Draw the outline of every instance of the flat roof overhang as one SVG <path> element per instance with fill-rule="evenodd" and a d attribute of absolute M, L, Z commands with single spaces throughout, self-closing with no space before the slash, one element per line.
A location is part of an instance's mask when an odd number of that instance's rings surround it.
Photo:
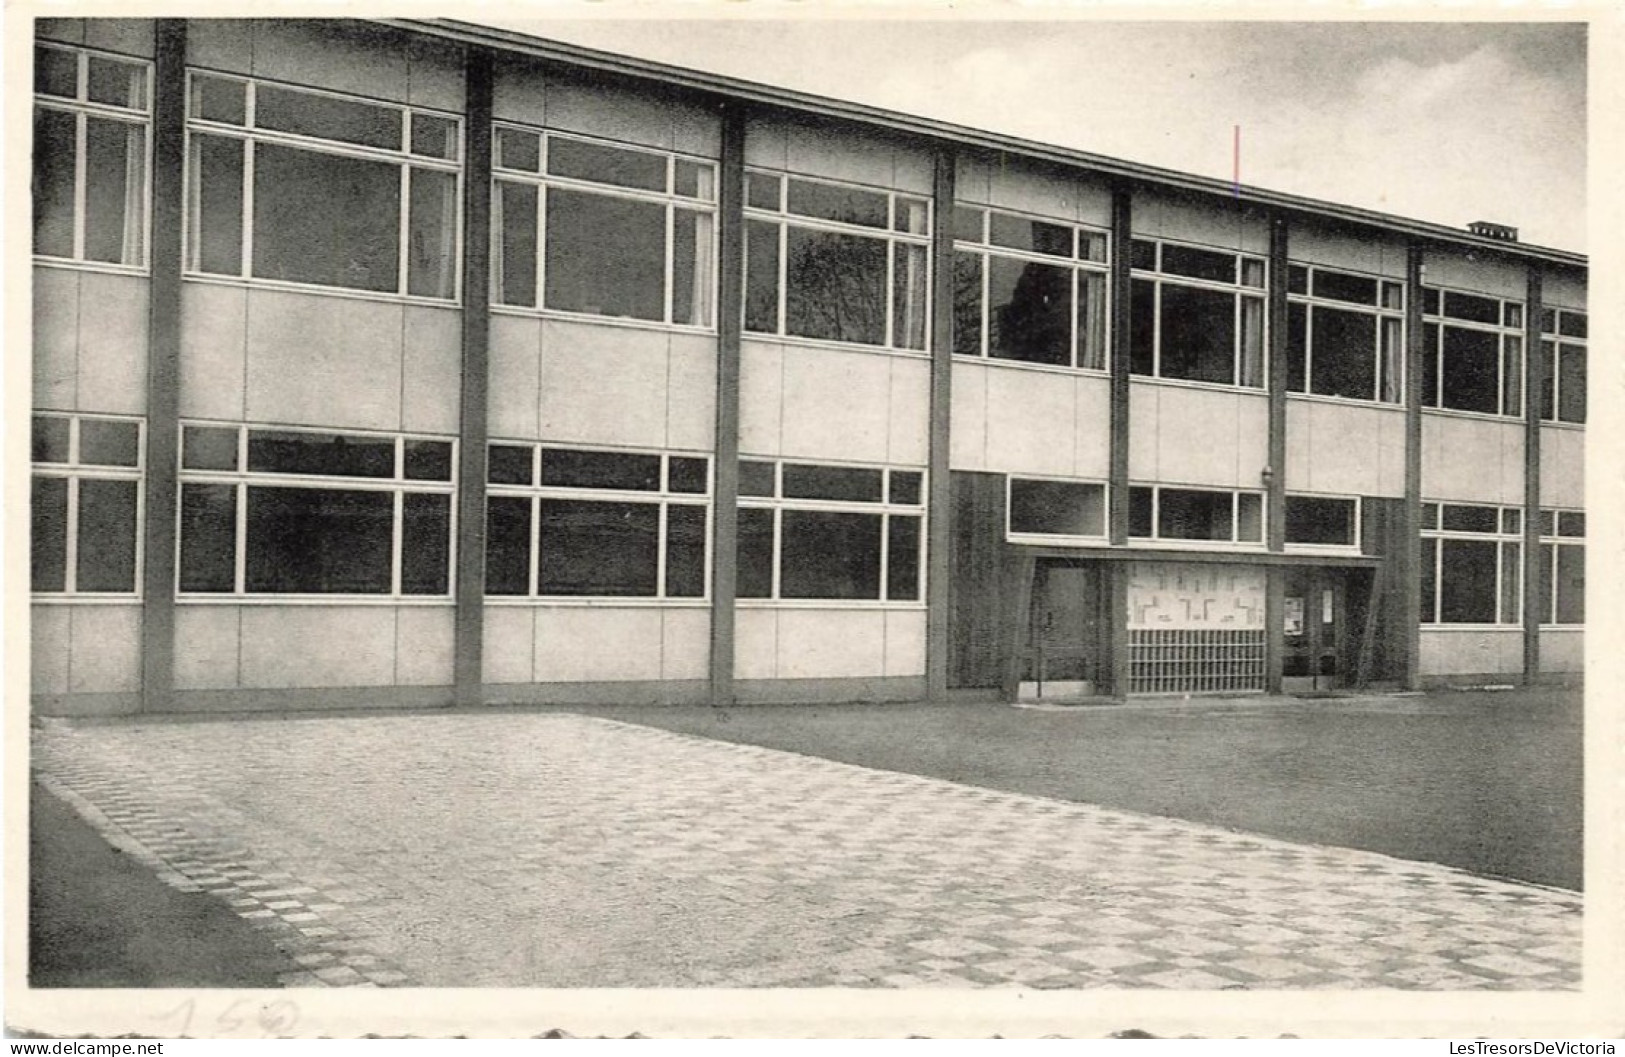
<path fill-rule="evenodd" d="M 1238 202 L 1278 212 L 1334 220 L 1347 225 L 1403 235 L 1429 244 L 1476 251 L 1519 260 L 1587 268 L 1587 256 L 1570 251 L 1487 238 L 1447 226 L 1156 167 L 865 105 L 549 40 L 512 31 L 450 19 L 378 19 L 372 21 L 449 40 L 487 47 L 611 75 L 675 86 L 705 94 L 876 127 L 932 141 L 1018 155 L 1137 184 Z"/>

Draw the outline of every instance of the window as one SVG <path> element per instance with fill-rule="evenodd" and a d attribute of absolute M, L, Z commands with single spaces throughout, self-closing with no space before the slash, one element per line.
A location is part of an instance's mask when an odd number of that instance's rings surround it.
<path fill-rule="evenodd" d="M 1260 257 L 1136 238 L 1130 249 L 1135 276 L 1131 282 L 1130 329 L 1131 372 L 1144 376 L 1258 388 L 1264 387 L 1265 261 Z"/>
<path fill-rule="evenodd" d="M 1293 265 L 1289 268 L 1288 349 L 1288 391 L 1392 404 L 1403 402 L 1403 355 L 1404 285 L 1399 282 L 1316 267 Z"/>
<path fill-rule="evenodd" d="M 917 470 L 754 461 L 740 463 L 741 478 L 738 543 L 738 596 L 743 599 L 813 599 L 917 602 L 921 598 L 923 497 L 923 474 Z"/>
<path fill-rule="evenodd" d="M 495 232 L 493 298 L 500 305 L 697 326 L 711 325 L 715 218 L 715 166 L 710 162 L 665 152 L 602 143 L 499 124 L 495 131 L 493 226 Z"/>
<path fill-rule="evenodd" d="M 133 596 L 138 592 L 144 425 L 140 419 L 100 416 L 40 414 L 32 422 L 31 589 L 36 594 L 64 596 Z"/>
<path fill-rule="evenodd" d="M 1581 424 L 1586 422 L 1587 344 L 1588 321 L 1585 313 L 1573 310 L 1548 308 L 1542 311 L 1541 318 L 1543 370 L 1541 394 L 1541 416 L 1542 420 Z"/>
<path fill-rule="evenodd" d="M 1585 621 L 1585 514 L 1581 511 L 1543 509 L 1541 513 L 1540 533 L 1541 541 L 1537 603 L 1541 624 L 1582 626 Z"/>
<path fill-rule="evenodd" d="M 745 251 L 745 328 L 751 332 L 924 351 L 926 344 L 929 282 L 930 206 L 926 199 L 885 191 L 759 172 L 747 173 Z"/>
<path fill-rule="evenodd" d="M 178 590 L 187 595 L 344 595 L 394 597 L 448 596 L 450 576 L 454 441 L 443 438 L 198 424 L 184 424 L 181 446 Z"/>
<path fill-rule="evenodd" d="M 1103 369 L 1105 365 L 1107 313 L 1107 234 L 1089 229 L 970 206 L 956 206 L 954 220 L 956 243 L 953 280 L 955 353 L 1046 365 Z"/>
<path fill-rule="evenodd" d="M 454 300 L 457 291 L 461 130 L 456 117 L 413 108 L 195 71 L 190 74 L 188 108 L 188 271 L 197 274 L 251 278 L 443 300 Z"/>
<path fill-rule="evenodd" d="M 1453 291 L 1424 288 L 1423 406 L 1517 417 L 1523 414 L 1523 303 Z"/>
<path fill-rule="evenodd" d="M 1008 533 L 1011 537 L 1045 537 L 1047 541 L 1063 542 L 1074 539 L 1098 542 L 1107 538 L 1106 486 L 1100 483 L 1020 478 L 1009 478 Z"/>
<path fill-rule="evenodd" d="M 496 442 L 489 447 L 486 594 L 491 596 L 536 597 L 616 597 L 700 599 L 707 595 L 709 460 L 700 456 L 621 451 L 592 450 Z"/>
<path fill-rule="evenodd" d="M 1521 573 L 1520 564 L 1522 520 L 1520 508 L 1425 502 L 1423 508 L 1421 554 L 1421 620 L 1422 624 L 1515 625 L 1521 621 Z"/>
<path fill-rule="evenodd" d="M 1297 547 L 1332 547 L 1356 549 L 1359 545 L 1359 500 L 1355 498 L 1341 498 L 1287 494 L 1284 498 L 1283 512 L 1285 527 L 1285 544 Z"/>
<path fill-rule="evenodd" d="M 1154 541 L 1193 541 L 1228 544 L 1263 544 L 1263 494 L 1259 492 L 1179 488 L 1156 486 L 1134 486 L 1129 489 L 1129 537 Z"/>
<path fill-rule="evenodd" d="M 59 260 L 143 267 L 146 260 L 147 145 L 150 108 L 150 64 L 69 47 L 42 44 L 35 47 L 35 93 L 33 144 L 33 252 L 37 256 Z"/>

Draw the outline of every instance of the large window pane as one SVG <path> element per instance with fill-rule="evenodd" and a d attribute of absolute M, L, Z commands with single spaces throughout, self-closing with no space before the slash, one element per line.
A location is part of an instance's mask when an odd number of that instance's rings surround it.
<path fill-rule="evenodd" d="M 402 498 L 401 592 L 408 595 L 438 595 L 447 593 L 449 588 L 451 497 L 446 494 L 407 493 Z"/>
<path fill-rule="evenodd" d="M 1130 356 L 1132 373 L 1147 376 L 1155 375 L 1156 301 L 1156 284 L 1150 281 L 1137 279 L 1131 282 L 1130 318 Z"/>
<path fill-rule="evenodd" d="M 32 482 L 31 509 L 31 587 L 34 592 L 60 592 L 66 590 L 67 500 L 68 480 L 60 478 L 33 477 Z"/>
<path fill-rule="evenodd" d="M 672 276 L 672 322 L 696 325 L 709 325 L 710 292 L 713 284 L 711 264 L 712 220 L 711 215 L 677 208 L 673 213 Z"/>
<path fill-rule="evenodd" d="M 1512 542 L 1502 542 L 1500 546 L 1501 567 L 1498 621 L 1504 624 L 1515 624 L 1521 620 L 1521 577 L 1520 544 Z"/>
<path fill-rule="evenodd" d="M 1375 279 L 1351 274 L 1317 269 L 1314 275 L 1313 293 L 1316 297 L 1362 304 L 1377 304 L 1378 283 Z"/>
<path fill-rule="evenodd" d="M 1420 622 L 1425 624 L 1438 623 L 1436 607 L 1436 592 L 1438 545 L 1439 541 L 1434 539 L 1421 539 L 1419 579 L 1420 583 Z"/>
<path fill-rule="evenodd" d="M 887 290 L 887 241 L 879 239 L 790 227 L 787 233 L 786 332 L 792 335 L 825 340 L 880 345 L 886 340 Z"/>
<path fill-rule="evenodd" d="M 246 560 L 246 590 L 251 593 L 384 594 L 390 593 L 394 498 L 391 493 L 324 489 L 249 487 L 248 494 Z"/>
<path fill-rule="evenodd" d="M 81 479 L 79 483 L 78 529 L 76 587 L 80 592 L 133 592 L 136 584 L 137 482 L 126 480 Z"/>
<path fill-rule="evenodd" d="M 888 227 L 888 198 L 884 193 L 849 187 L 791 179 L 789 183 L 787 208 L 789 212 L 810 217 L 881 228 Z"/>
<path fill-rule="evenodd" d="M 374 291 L 395 291 L 399 285 L 401 174 L 397 164 L 313 152 L 261 142 L 255 146 L 253 274 L 258 277 Z"/>
<path fill-rule="evenodd" d="M 879 502 L 882 497 L 882 471 L 876 469 L 785 463 L 782 470 L 782 488 L 784 497 L 841 501 L 862 501 Z"/>
<path fill-rule="evenodd" d="M 1284 505 L 1285 539 L 1287 543 L 1352 546 L 1356 541 L 1355 520 L 1356 502 L 1351 499 L 1324 498 L 1301 496 L 1286 496 Z"/>
<path fill-rule="evenodd" d="M 666 208 L 662 205 L 554 187 L 547 194 L 547 240 L 545 256 L 546 305 L 550 308 L 615 317 L 662 321 L 665 315 Z"/>
<path fill-rule="evenodd" d="M 1587 381 L 1587 351 L 1583 346 L 1565 345 L 1560 346 L 1558 364 L 1558 419 L 1565 422 L 1586 423 Z"/>
<path fill-rule="evenodd" d="M 880 599 L 881 515 L 855 513 L 787 510 L 782 511 L 781 597 L 812 599 Z"/>
<path fill-rule="evenodd" d="M 257 86 L 255 104 L 255 123 L 257 127 L 335 141 L 391 150 L 401 150 L 403 129 L 402 113 L 399 108 L 284 88 L 262 83 Z"/>
<path fill-rule="evenodd" d="M 953 306 L 954 350 L 955 354 L 976 356 L 981 354 L 982 302 L 982 255 L 960 251 L 955 253 L 953 259 Z"/>
<path fill-rule="evenodd" d="M 1377 318 L 1371 315 L 1317 306 L 1313 313 L 1312 390 L 1316 394 L 1371 401 L 1376 394 L 1376 348 Z"/>
<path fill-rule="evenodd" d="M 290 431 L 250 430 L 248 444 L 248 470 L 254 472 L 382 478 L 395 476 L 395 439 L 345 434 Z"/>
<path fill-rule="evenodd" d="M 1459 540 L 1439 540 L 1442 577 L 1440 587 L 1439 610 L 1441 622 L 1448 623 L 1495 624 L 1497 617 L 1497 544 L 1493 541 Z"/>
<path fill-rule="evenodd" d="M 702 597 L 705 592 L 706 513 L 704 507 L 673 504 L 667 508 L 666 545 L 666 596 L 671 597 Z"/>
<path fill-rule="evenodd" d="M 408 256 L 408 293 L 418 296 L 448 299 L 453 296 L 455 271 L 459 262 L 456 253 L 457 211 L 458 202 L 456 177 L 452 172 L 414 168 L 410 172 L 410 201 Z"/>
<path fill-rule="evenodd" d="M 1292 392 L 1308 392 L 1308 306 L 1290 302 L 1287 312 L 1287 389 Z"/>
<path fill-rule="evenodd" d="M 84 257 L 88 260 L 139 265 L 143 258 L 145 191 L 145 128 L 134 124 L 92 117 L 86 121 L 86 169 Z"/>
<path fill-rule="evenodd" d="M 1493 414 L 1499 412 L 1499 374 L 1500 352 L 1498 334 L 1453 327 L 1445 327 L 1443 337 L 1443 367 L 1441 383 L 1441 407 Z"/>
<path fill-rule="evenodd" d="M 1072 364 L 1072 272 L 1069 268 L 990 255 L 987 262 L 989 273 L 989 354 L 998 358 L 1063 366 Z"/>
<path fill-rule="evenodd" d="M 1557 550 L 1556 573 L 1556 621 L 1563 624 L 1582 624 L 1585 619 L 1585 548 L 1577 546 L 1559 546 Z"/>
<path fill-rule="evenodd" d="M 1157 535 L 1161 538 L 1230 541 L 1233 537 L 1233 498 L 1231 492 L 1212 492 L 1163 488 L 1158 495 Z"/>
<path fill-rule="evenodd" d="M 1078 272 L 1077 276 L 1078 292 L 1077 317 L 1077 366 L 1094 370 L 1104 369 L 1106 365 L 1107 321 L 1107 276 L 1093 272 Z"/>
<path fill-rule="evenodd" d="M 76 143 L 76 119 L 73 114 L 57 110 L 40 108 L 35 111 L 33 141 L 33 253 L 56 257 L 72 257 L 74 252 Z M 53 55 L 63 53 L 44 52 Z"/>
<path fill-rule="evenodd" d="M 1137 538 L 1151 538 L 1153 533 L 1154 489 L 1147 487 L 1132 487 L 1129 491 L 1129 536 Z"/>
<path fill-rule="evenodd" d="M 1444 314 L 1449 317 L 1474 322 L 1496 324 L 1501 322 L 1500 302 L 1494 299 L 1450 291 L 1445 293 Z"/>
<path fill-rule="evenodd" d="M 550 175 L 652 191 L 666 191 L 666 158 L 659 154 L 555 137 L 548 142 L 547 169 Z"/>
<path fill-rule="evenodd" d="M 991 215 L 989 242 L 996 245 L 1068 258 L 1073 257 L 1073 229 L 1066 226 L 993 211 Z"/>
<path fill-rule="evenodd" d="M 1165 284 L 1161 288 L 1160 376 L 1165 378 L 1229 384 L 1234 381 L 1236 296 L 1229 293 Z"/>
<path fill-rule="evenodd" d="M 622 503 L 544 499 L 540 501 L 539 594 L 547 596 L 622 596 L 653 597 L 657 590 L 659 504 L 649 503 Z"/>
<path fill-rule="evenodd" d="M 752 331 L 777 334 L 779 319 L 779 225 L 757 221 L 746 221 L 745 237 L 746 276 L 745 281 L 745 328 Z"/>
<path fill-rule="evenodd" d="M 530 590 L 531 499 L 505 496 L 490 496 L 487 500 L 486 562 L 486 594 L 503 596 L 528 595 Z"/>
<path fill-rule="evenodd" d="M 1103 485 L 1058 481 L 1012 479 L 1010 483 L 1010 532 L 1017 533 L 1096 537 L 1106 535 L 1105 489 Z"/>
<path fill-rule="evenodd" d="M 535 307 L 536 301 L 539 191 L 534 185 L 498 182 L 495 189 L 495 221 L 498 232 L 498 279 L 496 295 L 502 304 Z"/>
<path fill-rule="evenodd" d="M 774 512 L 766 509 L 745 508 L 738 511 L 737 570 L 736 592 L 739 598 L 768 598 L 772 596 L 774 537 Z"/>
<path fill-rule="evenodd" d="M 919 560 L 921 520 L 917 517 L 893 515 L 888 518 L 887 539 L 887 598 L 894 601 L 917 600 L 919 596 L 920 564 Z"/>
<path fill-rule="evenodd" d="M 244 145 L 242 141 L 195 134 L 192 139 L 192 201 L 189 233 L 192 267 L 205 272 L 236 276 L 242 273 Z"/>
<path fill-rule="evenodd" d="M 235 485 L 186 483 L 181 486 L 179 585 L 180 591 L 229 593 L 235 589 L 235 558 L 237 489 Z"/>
<path fill-rule="evenodd" d="M 549 486 L 649 491 L 658 491 L 661 483 L 661 461 L 658 455 L 621 452 L 588 451 L 548 447 L 542 453 L 541 484 Z"/>
<path fill-rule="evenodd" d="M 926 247 L 916 244 L 894 243 L 892 247 L 893 257 L 893 324 L 892 345 L 899 348 L 925 349 L 927 272 Z"/>
<path fill-rule="evenodd" d="M 1236 282 L 1236 258 L 1234 254 L 1164 243 L 1162 247 L 1162 261 L 1161 270 L 1167 273 L 1228 283 Z"/>
<path fill-rule="evenodd" d="M 1554 621 L 1553 572 L 1555 557 L 1554 552 L 1556 548 L 1551 544 L 1540 544 L 1538 568 L 1535 586 L 1535 610 L 1541 623 L 1550 623 Z"/>

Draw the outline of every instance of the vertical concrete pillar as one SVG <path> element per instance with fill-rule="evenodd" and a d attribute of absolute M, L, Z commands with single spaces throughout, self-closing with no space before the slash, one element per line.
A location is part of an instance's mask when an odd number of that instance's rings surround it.
<path fill-rule="evenodd" d="M 709 688 L 711 704 L 724 707 L 734 702 L 737 574 L 737 545 L 739 468 L 740 366 L 743 314 L 743 232 L 745 115 L 741 105 L 729 102 L 723 112 L 719 199 L 719 247 L 718 334 L 715 427 Z"/>
<path fill-rule="evenodd" d="M 1538 680 L 1540 672 L 1540 627 L 1543 615 L 1538 608 L 1540 578 L 1542 574 L 1540 539 L 1541 477 L 1541 394 L 1548 383 L 1548 366 L 1541 354 L 1541 316 L 1543 296 L 1543 276 L 1538 266 L 1528 265 L 1524 334 L 1525 468 L 1523 522 L 1523 621 L 1523 683 L 1528 684 Z"/>
<path fill-rule="evenodd" d="M 1112 190 L 1111 234 L 1112 250 L 1110 269 L 1111 310 L 1109 336 L 1109 438 L 1108 537 L 1112 547 L 1127 546 L 1129 525 L 1130 377 L 1130 341 L 1131 253 L 1133 202 L 1132 187 L 1121 183 Z M 1127 581 L 1131 569 L 1128 562 L 1110 562 L 1107 570 L 1109 654 L 1107 668 L 1110 693 L 1119 699 L 1127 695 L 1129 683 Z"/>
<path fill-rule="evenodd" d="M 1402 680 L 1405 688 L 1414 689 L 1420 685 L 1421 548 L 1422 460 L 1422 406 L 1424 331 L 1422 305 L 1424 250 L 1420 244 L 1411 243 L 1407 255 L 1405 333 L 1406 337 L 1405 448 L 1405 482 L 1403 528 L 1400 547 L 1388 559 L 1396 564 L 1396 574 L 1401 590 L 1400 614 L 1395 627 Z"/>
<path fill-rule="evenodd" d="M 933 301 L 930 352 L 926 615 L 926 689 L 928 700 L 941 701 L 947 694 L 949 668 L 950 616 L 949 605 L 953 528 L 950 459 L 950 434 L 953 334 L 953 218 L 957 155 L 951 147 L 941 146 L 934 154 L 932 256 Z"/>
<path fill-rule="evenodd" d="M 1268 414 L 1268 463 L 1263 476 L 1266 493 L 1266 547 L 1272 553 L 1284 552 L 1287 433 L 1288 277 L 1290 228 L 1286 217 L 1275 216 L 1270 219 L 1268 282 L 1268 324 L 1269 342 L 1267 372 Z M 1284 596 L 1283 567 L 1271 564 L 1266 571 L 1266 691 L 1279 694 L 1282 688 L 1284 644 L 1283 600 Z"/>

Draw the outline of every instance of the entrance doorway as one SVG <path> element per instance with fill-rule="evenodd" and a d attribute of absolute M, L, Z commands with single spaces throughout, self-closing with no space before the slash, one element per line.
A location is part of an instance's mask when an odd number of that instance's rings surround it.
<path fill-rule="evenodd" d="M 1350 660 L 1350 637 L 1347 633 L 1345 579 L 1339 570 L 1310 568 L 1289 568 L 1283 571 L 1283 622 L 1282 689 L 1287 693 L 1336 689 L 1346 685 Z"/>
<path fill-rule="evenodd" d="M 1101 578 L 1096 565 L 1056 558 L 1035 563 L 1026 637 L 1020 659 L 1021 675 L 1017 696 L 1024 700 L 1067 700 L 1097 695 L 1105 680 L 1104 663 L 1108 646 L 1102 608 Z"/>

